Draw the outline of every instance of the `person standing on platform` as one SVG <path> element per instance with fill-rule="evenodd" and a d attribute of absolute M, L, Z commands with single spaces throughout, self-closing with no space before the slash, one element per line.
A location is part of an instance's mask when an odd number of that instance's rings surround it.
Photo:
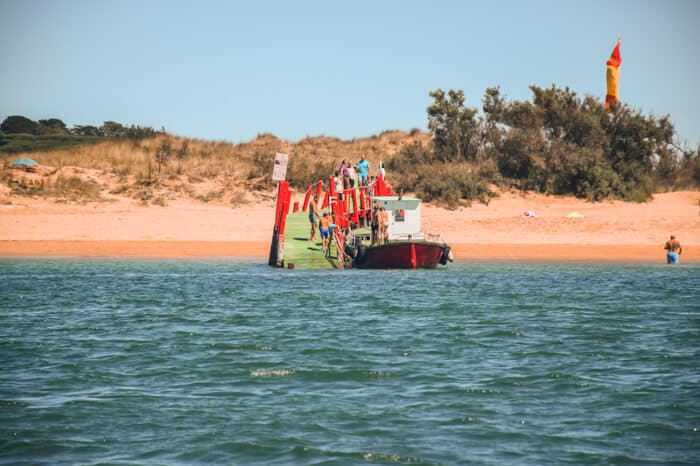
<path fill-rule="evenodd" d="M 328 213 L 324 212 L 322 217 L 320 219 L 320 234 L 322 241 L 322 247 L 324 254 L 328 254 L 329 243 L 330 231 L 331 220 Z"/>
<path fill-rule="evenodd" d="M 317 225 L 319 221 L 318 208 L 317 204 L 318 200 L 318 196 L 314 195 L 312 200 L 309 204 L 309 219 L 311 227 L 310 236 L 310 241 L 312 242 L 316 240 L 316 233 Z"/>
<path fill-rule="evenodd" d="M 350 172 L 347 164 L 345 160 L 342 161 L 342 162 L 339 170 L 343 178 L 344 188 L 344 189 L 348 189 L 352 187 L 350 177 Z"/>
<path fill-rule="evenodd" d="M 386 244 L 388 240 L 388 213 L 382 205 L 379 209 L 379 238 L 382 244 Z"/>
<path fill-rule="evenodd" d="M 344 197 L 343 198 L 344 186 L 343 180 L 340 174 L 340 171 L 337 170 L 335 173 L 334 180 L 334 189 L 338 197 L 338 201 L 343 201 Z"/>
<path fill-rule="evenodd" d="M 358 185 L 358 179 L 356 171 L 354 167 L 350 166 L 348 168 L 349 174 L 350 180 L 349 178 L 350 188 L 356 188 Z"/>
<path fill-rule="evenodd" d="M 370 167 L 369 163 L 363 155 L 358 163 L 357 161 L 356 167 L 359 179 L 359 186 L 364 187 L 368 185 L 368 178 Z"/>
<path fill-rule="evenodd" d="M 379 208 L 377 202 L 375 201 L 372 209 L 371 218 L 371 246 L 375 246 L 378 244 L 379 230 Z"/>

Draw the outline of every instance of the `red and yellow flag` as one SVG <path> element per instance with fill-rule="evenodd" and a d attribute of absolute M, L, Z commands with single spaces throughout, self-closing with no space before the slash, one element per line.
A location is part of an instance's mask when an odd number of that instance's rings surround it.
<path fill-rule="evenodd" d="M 618 89 L 619 87 L 619 69 L 622 61 L 620 51 L 620 40 L 618 39 L 617 43 L 612 52 L 610 58 L 607 62 L 607 92 L 605 102 L 606 109 L 612 109 L 616 107 L 618 103 L 619 95 Z"/>

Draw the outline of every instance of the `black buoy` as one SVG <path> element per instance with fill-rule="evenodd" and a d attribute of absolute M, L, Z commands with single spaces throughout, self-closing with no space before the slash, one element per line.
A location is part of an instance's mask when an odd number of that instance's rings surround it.
<path fill-rule="evenodd" d="M 345 250 L 345 254 L 353 259 L 357 257 L 358 252 L 356 247 L 350 244 L 346 244 L 344 250 Z"/>
<path fill-rule="evenodd" d="M 359 265 L 362 265 L 365 261 L 366 257 L 367 247 L 364 245 L 360 245 L 357 249 L 357 254 L 355 258 L 355 263 Z"/>
<path fill-rule="evenodd" d="M 451 249 L 448 245 L 444 245 L 442 249 L 442 254 L 439 263 L 442 265 L 446 265 L 448 261 L 451 261 L 450 256 Z"/>

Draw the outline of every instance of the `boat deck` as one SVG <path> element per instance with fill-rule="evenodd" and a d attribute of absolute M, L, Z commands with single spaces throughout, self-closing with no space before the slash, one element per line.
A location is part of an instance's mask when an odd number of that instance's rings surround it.
<path fill-rule="evenodd" d="M 334 257 L 324 257 L 320 235 L 317 230 L 317 241 L 313 242 L 309 242 L 310 230 L 310 226 L 308 218 L 308 212 L 303 212 L 291 213 L 287 215 L 284 238 L 285 242 L 284 247 L 284 266 L 291 268 L 290 263 L 296 269 L 331 269 L 338 268 L 338 260 Z M 335 244 L 331 249 L 331 254 L 335 256 L 336 252 Z"/>

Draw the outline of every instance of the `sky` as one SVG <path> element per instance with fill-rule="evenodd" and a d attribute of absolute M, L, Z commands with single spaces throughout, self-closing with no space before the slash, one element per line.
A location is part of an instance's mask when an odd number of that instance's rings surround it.
<path fill-rule="evenodd" d="M 604 100 L 606 63 L 619 36 L 621 40 L 620 100 L 645 114 L 668 115 L 676 128 L 678 141 L 694 147 L 700 143 L 700 33 L 697 27 L 700 1 L 497 0 L 487 1 L 317 1 L 43 0 L 0 0 L 0 119 L 16 114 L 33 119 L 60 118 L 68 125 L 100 125 L 107 120 L 156 128 L 181 136 L 243 143 L 268 132 L 290 142 L 321 135 L 350 139 L 373 135 L 389 129 L 427 129 L 426 109 L 431 103 L 430 90 L 463 89 L 467 105 L 480 110 L 485 89 L 497 85 L 508 100 L 533 100 L 529 86 L 570 88 L 580 96 L 590 95 Z"/>

